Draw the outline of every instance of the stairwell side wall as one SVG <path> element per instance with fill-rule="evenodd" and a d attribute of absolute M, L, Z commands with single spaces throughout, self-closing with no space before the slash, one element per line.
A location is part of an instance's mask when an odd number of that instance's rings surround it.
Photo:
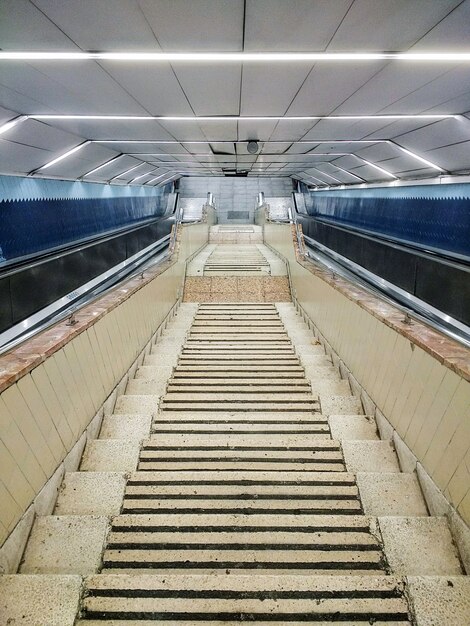
<path fill-rule="evenodd" d="M 134 278 L 78 312 L 75 327 L 60 323 L 0 358 L 0 547 L 9 538 L 13 544 L 24 540 L 36 511 L 43 514 L 54 491 L 60 483 L 60 472 L 74 470 L 73 463 L 78 464 L 86 437 L 87 428 L 99 428 L 103 411 L 112 412 L 116 395 L 113 391 L 152 338 L 182 294 L 186 260 L 208 241 L 208 223 L 181 227 L 175 253 L 164 266 L 145 272 L 144 279 Z M 12 365 L 27 359 L 31 366 L 15 372 Z M 0 557 L 0 571 L 5 568 Z M 10 535 L 15 528 L 19 536 Z"/>
<path fill-rule="evenodd" d="M 289 261 L 293 295 L 329 345 L 350 372 L 362 390 L 365 409 L 370 411 L 367 405 L 368 400 L 389 423 L 389 436 L 394 438 L 397 449 L 404 442 L 402 464 L 408 462 L 407 472 L 415 469 L 422 474 L 422 486 L 429 476 L 451 506 L 468 526 L 470 522 L 470 412 L 469 351 L 452 341 L 416 322 L 410 327 L 401 322 L 404 313 L 342 279 L 325 279 L 298 262 L 290 225 L 268 224 L 264 225 L 265 241 L 284 256 Z M 445 505 L 431 499 L 427 504 L 438 509 L 438 514 L 446 514 Z M 468 529 L 462 529 L 463 534 L 468 533 Z"/>

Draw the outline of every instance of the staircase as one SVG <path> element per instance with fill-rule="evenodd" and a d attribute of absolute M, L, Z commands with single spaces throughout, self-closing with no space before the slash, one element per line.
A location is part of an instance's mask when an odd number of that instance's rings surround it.
<path fill-rule="evenodd" d="M 105 416 L 99 439 L 88 441 L 79 471 L 66 474 L 53 515 L 36 518 L 18 575 L 0 577 L 0 624 L 51 626 L 100 626 L 226 624 L 371 624 L 468 626 L 470 589 L 444 517 L 429 517 L 415 474 L 402 473 L 390 441 L 378 439 L 374 418 L 364 415 L 361 406 L 291 302 L 227 302 L 184 302 L 117 402 L 113 413 Z M 224 257 L 225 270 L 210 263 L 219 246 L 216 242 L 202 264 L 203 273 L 216 271 L 232 275 L 240 269 Z M 251 243 L 253 265 L 259 266 L 259 243 Z M 248 270 L 236 280 L 251 280 Z"/>

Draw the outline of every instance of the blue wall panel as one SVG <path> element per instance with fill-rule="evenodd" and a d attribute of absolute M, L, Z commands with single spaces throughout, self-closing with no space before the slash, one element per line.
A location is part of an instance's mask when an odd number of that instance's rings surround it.
<path fill-rule="evenodd" d="M 449 185 L 422 185 L 418 186 L 358 189 L 317 192 L 311 192 L 305 196 L 308 213 L 313 217 L 322 218 L 344 225 L 364 229 L 405 241 L 470 256 L 470 184 L 451 184 Z"/>
<path fill-rule="evenodd" d="M 130 226 L 151 218 L 158 218 L 164 214 L 171 185 L 157 188 L 149 188 L 133 186 L 113 186 L 102 184 L 0 176 L 0 262 L 43 251 L 108 232 L 120 227 Z"/>

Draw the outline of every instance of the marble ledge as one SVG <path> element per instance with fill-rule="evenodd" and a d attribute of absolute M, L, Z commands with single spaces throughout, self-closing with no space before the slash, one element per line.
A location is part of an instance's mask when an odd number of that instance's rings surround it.
<path fill-rule="evenodd" d="M 459 343 L 424 324 L 413 319 L 411 323 L 404 322 L 404 313 L 392 305 L 339 277 L 335 277 L 332 273 L 319 267 L 312 261 L 307 261 L 299 251 L 296 234 L 293 228 L 293 239 L 296 257 L 299 264 L 311 273 L 321 279 L 379 320 L 406 338 L 413 344 L 421 348 L 445 366 L 466 380 L 470 382 L 470 351 Z"/>
<path fill-rule="evenodd" d="M 172 266 L 177 260 L 177 254 L 154 269 L 145 269 L 144 278 L 133 278 L 123 285 L 99 298 L 95 302 L 84 307 L 74 314 L 75 324 L 70 326 L 65 319 L 36 336 L 26 341 L 14 349 L 0 357 L 0 393 L 18 381 L 77 336 L 86 330 L 141 289 L 150 283 L 154 279 Z"/>

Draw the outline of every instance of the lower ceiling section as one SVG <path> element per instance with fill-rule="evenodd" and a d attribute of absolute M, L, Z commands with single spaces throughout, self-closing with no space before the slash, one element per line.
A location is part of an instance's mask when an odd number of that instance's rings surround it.
<path fill-rule="evenodd" d="M 470 172 L 470 0 L 416 0 L 412 2 L 381 0 L 170 0 L 120 0 L 116 2 L 58 2 L 51 0 L 3 0 L 0 12 L 0 173 L 142 185 L 160 185 L 183 176 L 269 176 L 296 177 L 315 187 L 399 181 Z"/>

